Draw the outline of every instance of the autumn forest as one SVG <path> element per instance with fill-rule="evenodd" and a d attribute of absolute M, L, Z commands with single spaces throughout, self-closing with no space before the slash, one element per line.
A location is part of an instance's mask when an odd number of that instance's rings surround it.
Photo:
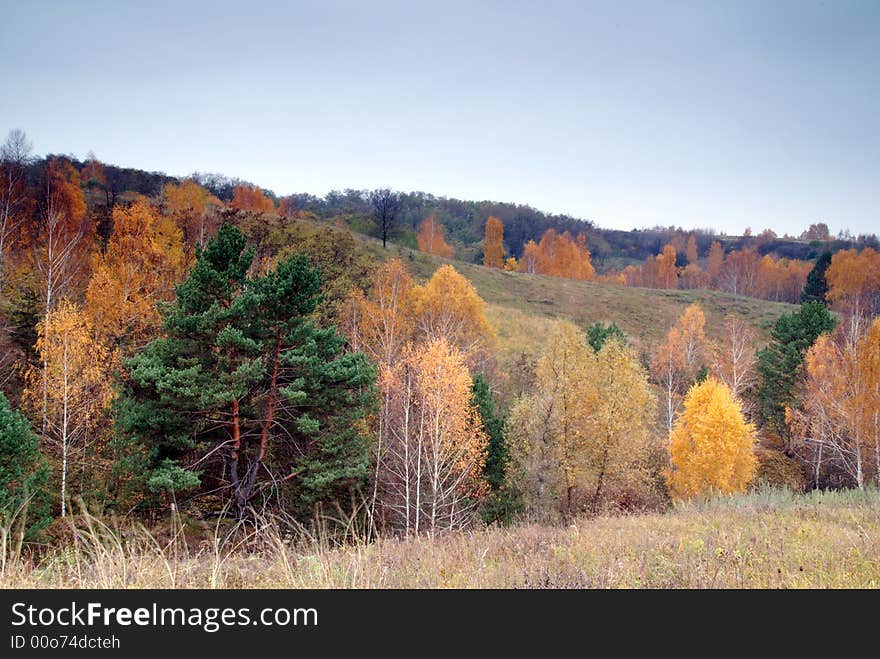
<path fill-rule="evenodd" d="M 819 221 L 797 236 L 779 236 L 770 229 L 735 237 L 700 228 L 660 227 L 625 232 L 515 204 L 463 200 L 385 189 L 280 196 L 249 182 L 203 172 L 180 178 L 60 155 L 36 156 L 24 131 L 11 130 L 0 150 L 0 499 L 3 548 L 35 569 L 69 541 L 69 526 L 98 523 L 121 529 L 133 524 L 196 546 L 208 533 L 243 534 L 281 523 L 338 544 L 421 541 L 508 529 L 555 529 L 583 520 L 675 517 L 681 510 L 773 492 L 802 497 L 880 490 L 880 255 L 876 235 L 834 235 Z"/>

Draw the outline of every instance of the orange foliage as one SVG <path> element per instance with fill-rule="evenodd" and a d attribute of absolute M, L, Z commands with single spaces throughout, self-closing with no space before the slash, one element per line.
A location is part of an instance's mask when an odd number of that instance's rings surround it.
<path fill-rule="evenodd" d="M 485 228 L 484 251 L 484 265 L 488 267 L 501 268 L 504 260 L 503 235 L 503 224 L 501 220 L 491 215 L 487 220 Z"/>
<path fill-rule="evenodd" d="M 581 233 L 575 240 L 568 231 L 559 234 L 552 228 L 545 231 L 534 253 L 534 273 L 578 280 L 588 280 L 594 277 L 595 273 L 586 244 L 586 237 Z M 527 243 L 524 249 L 523 262 L 526 262 L 527 254 L 526 250 L 532 250 Z M 526 272 L 531 264 L 525 263 L 524 267 Z M 533 258 L 530 252 L 529 259 Z"/>
<path fill-rule="evenodd" d="M 435 214 L 432 214 L 421 222 L 417 238 L 419 250 L 425 252 L 448 259 L 454 258 L 455 252 L 454 248 L 445 241 L 443 226 L 437 220 Z"/>
<path fill-rule="evenodd" d="M 260 188 L 244 185 L 238 185 L 234 187 L 233 196 L 230 206 L 235 209 L 260 213 L 268 213 L 276 211 L 273 201 L 266 196 Z"/>

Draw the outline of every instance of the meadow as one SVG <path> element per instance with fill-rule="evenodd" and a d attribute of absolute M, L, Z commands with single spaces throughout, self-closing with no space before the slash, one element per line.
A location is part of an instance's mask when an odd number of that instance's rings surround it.
<path fill-rule="evenodd" d="M 178 523 L 160 531 L 131 526 L 115 527 L 83 513 L 67 520 L 71 542 L 32 558 L 16 550 L 9 534 L 4 535 L 0 580 L 1 588 L 875 588 L 880 586 L 880 495 L 874 491 L 813 492 L 802 496 L 779 490 L 763 490 L 749 494 L 678 505 L 665 513 L 587 517 L 568 525 L 548 526 L 526 524 L 417 538 L 381 538 L 370 543 L 342 539 L 270 519 L 248 529 L 205 524 L 187 529 Z"/>

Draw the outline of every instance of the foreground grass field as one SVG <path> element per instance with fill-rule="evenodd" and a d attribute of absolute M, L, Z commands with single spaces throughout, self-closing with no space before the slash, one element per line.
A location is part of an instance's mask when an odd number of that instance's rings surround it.
<path fill-rule="evenodd" d="M 675 508 L 670 513 L 585 519 L 566 527 L 519 526 L 507 529 L 485 529 L 435 538 L 391 539 L 333 547 L 298 532 L 295 537 L 270 526 L 233 541 L 211 533 L 190 549 L 178 540 L 160 540 L 144 531 L 121 534 L 87 518 L 80 518 L 72 547 L 51 551 L 36 564 L 7 550 L 0 568 L 0 587 L 234 588 L 257 587 L 304 588 L 594 588 L 874 588 L 880 586 L 880 497 L 875 493 L 844 492 L 801 495 L 771 491 Z"/>

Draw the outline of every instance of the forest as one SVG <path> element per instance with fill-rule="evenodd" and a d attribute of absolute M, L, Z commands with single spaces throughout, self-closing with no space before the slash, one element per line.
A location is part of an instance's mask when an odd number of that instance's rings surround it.
<path fill-rule="evenodd" d="M 721 498 L 775 489 L 795 493 L 880 489 L 880 260 L 876 236 L 834 236 L 819 222 L 795 238 L 766 231 L 735 237 L 671 228 L 626 232 L 602 230 L 590 222 L 505 203 L 463 201 L 383 189 L 281 197 L 248 182 L 205 173 L 179 178 L 63 156 L 34 157 L 26 133 L 13 129 L 0 150 L 0 510 L 4 552 L 11 543 L 37 563 L 48 547 L 64 543 L 69 521 L 112 519 L 159 529 L 173 518 L 184 524 L 220 523 L 247 530 L 275 518 L 338 538 L 419 538 L 495 527 L 548 526 L 619 515 L 660 515 Z M 585 315 L 579 298 L 611 301 Z M 630 298 L 643 316 L 613 311 Z"/>

